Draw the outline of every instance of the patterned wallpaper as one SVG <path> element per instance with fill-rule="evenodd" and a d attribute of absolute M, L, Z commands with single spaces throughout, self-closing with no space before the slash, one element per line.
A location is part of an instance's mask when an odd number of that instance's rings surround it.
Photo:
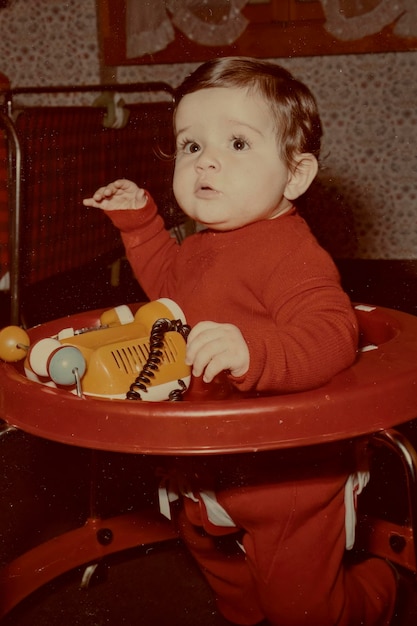
<path fill-rule="evenodd" d="M 299 58 L 277 60 L 309 85 L 317 97 L 325 130 L 320 174 L 303 204 L 313 227 L 326 247 L 338 257 L 378 258 L 393 259 L 417 259 L 417 91 L 417 52 Z M 96 83 L 100 81 L 100 62 L 97 39 L 95 0 L 11 0 L 8 7 L 0 11 L 0 71 L 7 75 L 14 86 Z M 118 82 L 164 80 L 176 86 L 195 65 L 190 64 L 172 65 L 120 67 L 113 69 Z M 87 100 L 92 103 L 92 95 L 84 95 Z M 79 95 L 69 100 L 79 103 Z"/>

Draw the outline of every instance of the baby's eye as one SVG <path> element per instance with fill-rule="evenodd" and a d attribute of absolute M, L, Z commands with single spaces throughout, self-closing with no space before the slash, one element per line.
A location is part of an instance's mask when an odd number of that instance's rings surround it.
<path fill-rule="evenodd" d="M 192 154 L 197 153 L 200 149 L 200 147 L 198 143 L 194 141 L 185 139 L 185 140 L 180 143 L 179 147 L 181 151 L 188 154 Z"/>
<path fill-rule="evenodd" d="M 232 145 L 233 149 L 237 151 L 241 151 L 245 150 L 249 147 L 249 143 L 244 139 L 240 137 L 234 137 L 232 141 Z"/>

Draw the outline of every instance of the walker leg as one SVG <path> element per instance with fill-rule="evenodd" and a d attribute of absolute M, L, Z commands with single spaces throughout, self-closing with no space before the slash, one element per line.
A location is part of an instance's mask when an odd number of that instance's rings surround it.
<path fill-rule="evenodd" d="M 30 594 L 60 575 L 85 564 L 100 562 L 103 557 L 127 549 L 178 538 L 173 526 L 157 512 L 143 510 L 137 513 L 118 516 L 107 520 L 89 519 L 83 527 L 70 531 L 42 544 L 20 556 L 0 570 L 0 619 Z"/>
<path fill-rule="evenodd" d="M 417 574 L 417 568 L 417 453 L 410 441 L 401 433 L 394 429 L 387 429 L 374 434 L 369 441 L 370 447 L 385 448 L 392 451 L 401 462 L 405 474 L 408 499 L 408 519 L 404 525 L 397 524 L 365 515 L 360 519 L 358 533 L 360 539 L 359 543 L 364 546 L 367 551 L 389 559 Z"/>

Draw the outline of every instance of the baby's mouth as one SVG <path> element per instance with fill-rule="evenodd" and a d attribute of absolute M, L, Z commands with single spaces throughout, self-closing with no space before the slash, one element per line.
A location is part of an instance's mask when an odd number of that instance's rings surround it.
<path fill-rule="evenodd" d="M 207 183 L 203 182 L 198 182 L 196 185 L 196 190 L 213 190 L 213 187 Z"/>
<path fill-rule="evenodd" d="M 212 186 L 205 184 L 199 184 L 196 188 L 195 195 L 200 198 L 211 198 L 218 195 L 218 191 L 214 188 Z"/>

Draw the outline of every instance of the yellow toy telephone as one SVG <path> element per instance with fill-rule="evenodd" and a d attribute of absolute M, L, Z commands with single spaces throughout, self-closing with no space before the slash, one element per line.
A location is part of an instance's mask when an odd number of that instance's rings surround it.
<path fill-rule="evenodd" d="M 178 400 L 188 387 L 191 379 L 190 367 L 185 364 L 186 339 L 189 331 L 183 312 L 176 303 L 168 299 L 161 299 L 144 304 L 134 315 L 126 304 L 109 310 L 101 314 L 99 327 L 76 330 L 69 328 L 61 330 L 56 337 L 42 339 L 30 347 L 25 362 L 25 372 L 30 379 L 49 384 L 69 384 L 64 370 L 70 368 L 70 379 L 74 383 L 74 369 L 78 372 L 81 382 L 82 394 L 102 398 L 158 401 L 163 400 Z M 70 365 L 62 365 L 68 354 Z M 71 363 L 75 353 L 79 355 Z"/>

